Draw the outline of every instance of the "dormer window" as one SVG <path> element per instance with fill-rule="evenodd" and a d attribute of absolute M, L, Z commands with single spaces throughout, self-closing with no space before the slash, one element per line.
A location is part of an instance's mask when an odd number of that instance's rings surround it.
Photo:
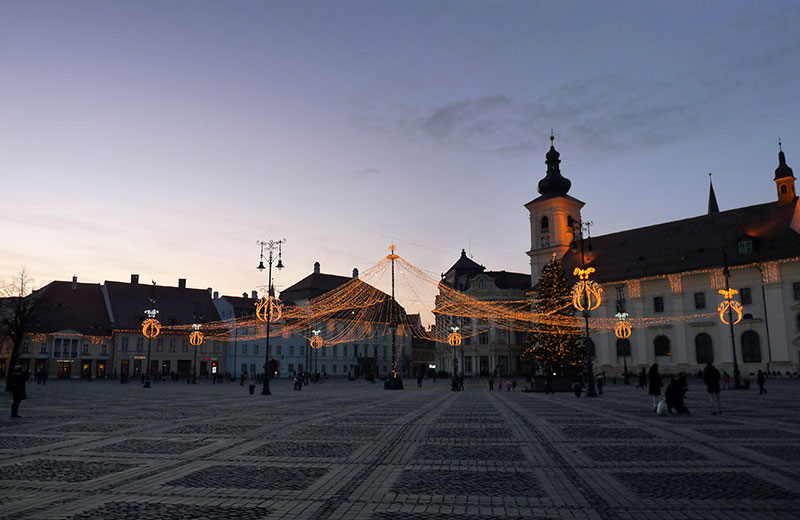
<path fill-rule="evenodd" d="M 482 278 L 479 282 L 479 290 L 484 291 L 486 290 L 486 281 L 483 279 Z"/>
<path fill-rule="evenodd" d="M 549 231 L 549 219 L 546 215 L 541 218 L 541 229 L 544 233 L 545 232 Z"/>
<path fill-rule="evenodd" d="M 750 239 L 743 239 L 738 242 L 738 246 L 739 254 L 747 255 L 753 253 L 753 241 Z"/>

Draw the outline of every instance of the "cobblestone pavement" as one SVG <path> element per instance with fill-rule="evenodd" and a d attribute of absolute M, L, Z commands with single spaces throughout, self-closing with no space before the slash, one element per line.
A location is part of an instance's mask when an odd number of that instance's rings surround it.
<path fill-rule="evenodd" d="M 559 518 L 592 519 L 799 518 L 800 506 L 800 380 L 775 379 L 768 382 L 769 394 L 759 396 L 756 390 L 722 392 L 724 414 L 712 417 L 702 384 L 692 379 L 687 400 L 692 416 L 655 416 L 647 393 L 632 386 L 608 385 L 599 399 L 576 399 L 572 394 L 549 395 L 490 391 L 479 381 L 470 381 L 465 392 L 451 392 L 447 381 L 401 391 L 384 391 L 381 383 L 327 381 L 294 393 L 288 381 L 274 382 L 272 396 L 251 395 L 239 384 L 158 384 L 149 389 L 107 381 L 49 381 L 46 386 L 30 385 L 21 409 L 23 419 L 10 420 L 10 397 L 3 393 L 0 426 L 0 517 L 53 519 L 380 519 L 386 520 Z"/>

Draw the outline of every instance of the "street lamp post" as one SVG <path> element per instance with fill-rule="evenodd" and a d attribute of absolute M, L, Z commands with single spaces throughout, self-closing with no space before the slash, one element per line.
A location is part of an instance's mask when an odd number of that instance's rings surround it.
<path fill-rule="evenodd" d="M 576 309 L 583 312 L 585 327 L 585 365 L 584 369 L 587 386 L 586 397 L 597 397 L 593 372 L 593 363 L 592 356 L 589 350 L 590 343 L 589 312 L 595 309 L 600 305 L 602 288 L 588 278 L 591 273 L 596 270 L 592 267 L 586 268 L 586 249 L 591 250 L 591 243 L 585 244 L 583 233 L 585 229 L 588 235 L 592 222 L 585 222 L 579 219 L 573 226 L 574 239 L 571 246 L 573 253 L 580 247 L 581 259 L 581 268 L 576 267 L 573 274 L 578 275 L 580 279 L 573 288 L 573 304 Z"/>
<path fill-rule="evenodd" d="M 741 303 L 733 299 L 733 296 L 739 292 L 735 289 L 731 289 L 729 285 L 729 280 L 730 274 L 725 253 L 723 251 L 724 263 L 722 274 L 725 278 L 726 288 L 718 292 L 723 295 L 724 299 L 718 307 L 719 315 L 722 322 L 728 324 L 730 329 L 734 378 L 734 389 L 742 389 L 740 372 L 737 359 L 735 344 L 734 324 L 738 323 L 742 318 L 742 307 Z M 738 317 L 734 320 L 733 315 L 735 311 Z M 727 313 L 727 320 L 724 318 Z"/>
<path fill-rule="evenodd" d="M 626 311 L 626 300 L 624 296 L 622 287 L 617 287 L 617 294 L 616 308 L 617 312 L 616 316 L 619 322 L 615 328 L 615 334 L 618 339 L 625 339 L 623 357 L 624 367 L 623 372 L 624 384 L 629 386 L 630 382 L 627 366 L 627 359 L 630 349 L 630 343 L 628 339 L 631 335 L 632 331 L 630 325 L 625 321 L 628 315 Z"/>
<path fill-rule="evenodd" d="M 197 384 L 196 376 L 197 374 L 197 351 L 202 343 L 203 345 L 204 337 L 200 330 L 201 324 L 193 324 L 192 326 L 194 330 L 190 334 L 189 339 L 190 343 L 194 348 L 194 362 L 192 379 L 191 384 Z"/>
<path fill-rule="evenodd" d="M 460 330 L 458 326 L 450 326 L 451 332 L 448 337 L 448 343 L 453 349 L 453 373 L 452 390 L 454 391 L 459 388 L 457 372 L 456 368 L 457 362 L 456 352 L 458 347 L 462 344 L 462 336 L 458 331 Z M 463 372 L 463 357 L 462 359 L 462 374 Z"/>
<path fill-rule="evenodd" d="M 280 270 L 284 267 L 282 261 L 282 245 L 286 240 L 282 239 L 277 241 L 273 240 L 256 242 L 261 246 L 260 262 L 257 268 L 260 272 L 265 269 L 264 262 L 264 250 L 267 249 L 268 253 L 268 295 L 256 303 L 256 315 L 258 319 L 265 322 L 266 326 L 265 349 L 264 380 L 261 395 L 271 395 L 269 380 L 271 376 L 269 372 L 270 340 L 270 325 L 272 321 L 277 321 L 280 317 L 282 312 L 280 304 L 274 297 L 274 290 L 272 284 L 272 266 L 274 258 L 273 253 L 276 248 L 278 249 L 278 261 L 275 267 Z"/>
<path fill-rule="evenodd" d="M 150 359 L 152 338 L 156 337 L 160 334 L 161 326 L 160 322 L 154 318 L 160 312 L 156 309 L 152 309 L 150 310 L 145 310 L 145 314 L 149 317 L 142 323 L 142 332 L 144 336 L 148 338 L 148 347 L 145 371 L 146 371 L 146 376 L 143 388 L 151 388 L 150 377 Z"/>

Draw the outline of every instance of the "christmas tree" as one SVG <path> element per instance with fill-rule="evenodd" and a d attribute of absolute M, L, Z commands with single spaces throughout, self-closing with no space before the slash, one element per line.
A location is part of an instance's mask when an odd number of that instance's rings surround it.
<path fill-rule="evenodd" d="M 532 362 L 539 368 L 557 376 L 571 376 L 583 369 L 585 348 L 580 330 L 577 325 L 557 325 L 545 323 L 538 323 L 535 331 L 529 335 L 529 347 L 520 358 L 525 362 Z M 536 296 L 534 304 L 534 311 L 541 314 L 565 317 L 574 317 L 575 309 L 572 304 L 571 288 L 568 284 L 566 274 L 560 261 L 555 256 L 542 270 L 536 290 Z"/>

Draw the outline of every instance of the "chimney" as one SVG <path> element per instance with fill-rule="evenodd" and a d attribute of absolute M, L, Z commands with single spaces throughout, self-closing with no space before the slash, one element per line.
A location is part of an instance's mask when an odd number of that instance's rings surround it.
<path fill-rule="evenodd" d="M 243 298 L 247 298 L 248 294 L 247 296 L 247 292 L 243 292 L 242 295 Z"/>
<path fill-rule="evenodd" d="M 186 287 L 186 279 L 184 278 L 179 278 L 178 281 L 178 287 L 182 289 L 185 289 Z"/>
<path fill-rule="evenodd" d="M 212 287 L 209 287 L 208 286 L 207 291 L 209 294 L 209 296 L 211 296 L 213 292 Z"/>
<path fill-rule="evenodd" d="M 357 279 L 359 278 L 359 272 L 357 268 L 354 268 L 352 272 L 352 278 Z"/>
<path fill-rule="evenodd" d="M 319 262 L 315 262 L 314 265 L 314 274 L 320 274 L 320 264 Z"/>
<path fill-rule="evenodd" d="M 215 300 L 219 299 L 219 293 L 218 291 L 214 291 L 213 295 L 213 299 Z"/>
<path fill-rule="evenodd" d="M 137 274 L 131 274 L 130 284 L 137 285 L 139 282 L 139 275 Z"/>
<path fill-rule="evenodd" d="M 258 291 L 254 290 L 252 291 L 251 292 L 251 298 L 254 299 L 258 299 L 257 292 Z"/>
<path fill-rule="evenodd" d="M 77 281 L 78 279 L 76 275 L 73 275 L 72 280 L 72 289 L 73 291 L 77 290 Z"/>

